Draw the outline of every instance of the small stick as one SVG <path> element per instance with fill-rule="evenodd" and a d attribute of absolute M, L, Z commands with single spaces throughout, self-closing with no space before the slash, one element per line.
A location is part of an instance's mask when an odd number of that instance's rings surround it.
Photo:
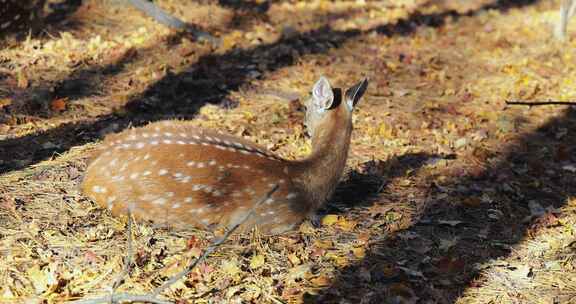
<path fill-rule="evenodd" d="M 189 273 L 201 262 L 209 255 L 219 246 L 226 241 L 233 232 L 241 225 L 247 221 L 250 216 L 252 216 L 256 209 L 264 202 L 272 196 L 272 194 L 278 190 L 279 186 L 276 184 L 265 196 L 260 199 L 242 219 L 224 234 L 221 238 L 217 239 L 206 249 L 204 251 L 202 255 L 194 261 L 184 270 L 174 276 L 152 292 L 152 296 L 156 297 L 162 292 L 176 282 Z"/>
<path fill-rule="evenodd" d="M 118 276 L 112 286 L 112 294 L 120 285 L 124 277 L 129 274 L 132 261 L 132 234 L 131 230 L 132 222 L 132 213 L 129 207 L 127 212 L 128 220 L 126 229 L 127 237 L 127 254 L 124 260 L 124 267 L 122 272 Z"/>
<path fill-rule="evenodd" d="M 572 102 L 552 101 L 537 101 L 533 102 L 521 101 L 506 101 L 504 102 L 508 105 L 524 105 L 531 106 L 550 105 L 576 105 L 576 102 Z"/>
<path fill-rule="evenodd" d="M 104 297 L 93 299 L 72 301 L 66 303 L 71 304 L 94 304 L 107 303 L 130 302 L 140 302 L 158 304 L 173 304 L 173 302 L 166 300 L 158 299 L 148 294 L 142 295 L 137 295 L 126 293 L 116 293 L 111 295 Z"/>

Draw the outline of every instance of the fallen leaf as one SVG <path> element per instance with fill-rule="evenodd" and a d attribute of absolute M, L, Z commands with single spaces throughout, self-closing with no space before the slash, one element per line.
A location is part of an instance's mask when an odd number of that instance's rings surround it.
<path fill-rule="evenodd" d="M 34 265 L 26 271 L 28 276 L 34 287 L 37 294 L 40 294 L 47 290 L 48 286 L 48 277 L 46 272 L 40 269 L 39 265 Z"/>
<path fill-rule="evenodd" d="M 300 265 L 301 263 L 300 257 L 299 259 L 294 253 L 292 253 L 288 255 L 288 258 L 290 262 L 291 262 L 293 266 Z"/>
<path fill-rule="evenodd" d="M 265 258 L 263 255 L 259 254 L 257 255 L 252 256 L 250 263 L 250 267 L 251 269 L 255 269 L 260 268 L 263 264 L 264 266 Z"/>
<path fill-rule="evenodd" d="M 325 286 L 329 286 L 331 283 L 331 279 L 325 275 L 319 275 L 321 276 L 310 279 L 310 283 L 315 286 L 321 287 Z"/>
<path fill-rule="evenodd" d="M 237 261 L 232 259 L 233 260 L 223 260 L 221 270 L 225 273 L 232 277 L 236 277 L 237 276 L 241 273 L 241 269 L 238 265 Z"/>
<path fill-rule="evenodd" d="M 352 251 L 355 257 L 360 259 L 365 257 L 365 248 L 361 247 L 355 247 L 357 248 L 353 248 Z"/>
<path fill-rule="evenodd" d="M 67 110 L 66 109 L 68 98 L 61 98 L 53 100 L 52 100 L 50 104 L 51 110 L 55 112 L 61 112 L 65 110 Z"/>
<path fill-rule="evenodd" d="M 307 274 L 310 273 L 311 268 L 309 264 L 304 264 L 292 268 L 290 269 L 287 277 L 289 281 L 294 281 L 298 279 L 304 279 Z"/>
<path fill-rule="evenodd" d="M 339 219 L 339 217 L 338 215 L 330 214 L 325 216 L 322 219 L 322 225 L 327 226 L 331 226 L 337 223 Z"/>

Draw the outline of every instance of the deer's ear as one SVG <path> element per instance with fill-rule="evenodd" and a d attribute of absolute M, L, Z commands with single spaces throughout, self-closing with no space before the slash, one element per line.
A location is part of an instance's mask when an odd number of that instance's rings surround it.
<path fill-rule="evenodd" d="M 366 77 L 365 79 L 359 82 L 345 91 L 345 100 L 347 104 L 349 110 L 352 110 L 366 91 L 368 84 L 368 80 Z"/>
<path fill-rule="evenodd" d="M 321 111 L 327 110 L 332 107 L 334 100 L 334 94 L 331 86 L 327 79 L 323 75 L 315 84 L 312 90 L 312 103 L 314 107 L 318 110 L 323 110 Z"/>

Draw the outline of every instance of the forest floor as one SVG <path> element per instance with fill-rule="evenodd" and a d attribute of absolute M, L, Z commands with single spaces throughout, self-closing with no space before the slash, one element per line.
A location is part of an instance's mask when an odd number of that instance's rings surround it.
<path fill-rule="evenodd" d="M 274 1 L 155 1 L 166 10 L 221 38 L 221 45 L 196 42 L 157 23 L 119 1 L 86 1 L 58 23 L 48 25 L 44 36 L 19 40 L 7 40 L 0 52 L 0 302 L 53 303 L 106 296 L 122 267 L 126 249 L 125 219 L 113 217 L 82 195 L 78 188 L 89 154 L 105 134 L 163 119 L 179 118 L 253 140 L 287 159 L 302 158 L 311 150 L 302 128 L 303 106 L 314 82 L 323 74 L 336 86 L 348 87 L 364 77 L 371 79 L 368 90 L 355 111 L 354 128 L 347 169 L 336 194 L 320 212 L 320 227 L 304 222 L 297 231 L 274 237 L 251 234 L 232 237 L 189 275 L 162 295 L 182 303 L 576 303 L 576 111 L 565 105 L 526 106 L 506 105 L 506 101 L 576 101 L 576 31 L 569 28 L 569 41 L 562 43 L 553 39 L 551 30 L 558 17 L 559 1 Z M 139 221 L 133 230 L 135 266 L 118 290 L 138 294 L 148 293 L 184 267 L 208 246 L 213 236 L 202 231 L 173 229 Z"/>

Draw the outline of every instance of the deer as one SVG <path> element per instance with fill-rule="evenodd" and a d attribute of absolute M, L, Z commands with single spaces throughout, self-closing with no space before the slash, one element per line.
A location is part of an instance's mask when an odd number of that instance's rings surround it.
<path fill-rule="evenodd" d="M 312 151 L 308 157 L 298 160 L 287 160 L 246 139 L 207 129 L 199 129 L 188 121 L 170 120 L 151 123 L 143 127 L 131 128 L 117 134 L 108 135 L 94 154 L 88 166 L 81 185 L 82 192 L 100 206 L 109 209 L 113 216 L 130 213 L 136 218 L 212 231 L 227 229 L 244 221 L 238 231 L 246 232 L 257 226 L 263 235 L 275 235 L 289 231 L 316 212 L 332 195 L 345 169 L 353 126 L 352 121 L 353 110 L 367 89 L 368 79 L 364 79 L 343 92 L 341 88 L 332 88 L 327 78 L 322 76 L 313 86 L 311 96 L 307 103 L 304 126 L 311 137 Z M 255 216 L 246 217 L 247 212 L 251 212 L 255 201 L 275 185 L 278 189 L 253 211 Z"/>

